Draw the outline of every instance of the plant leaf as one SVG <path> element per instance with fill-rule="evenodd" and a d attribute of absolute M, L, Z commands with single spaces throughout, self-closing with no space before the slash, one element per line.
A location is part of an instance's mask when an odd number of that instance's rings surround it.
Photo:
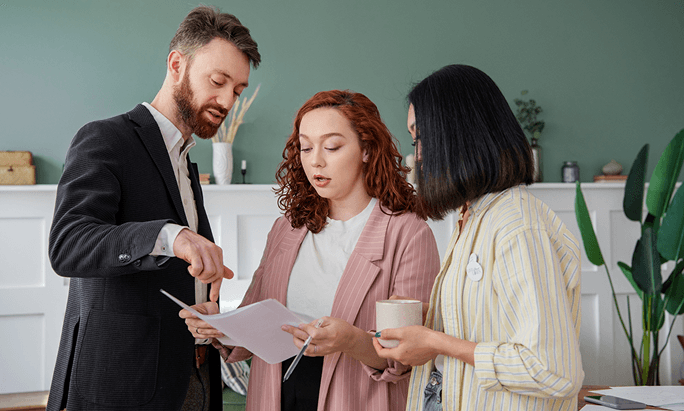
<path fill-rule="evenodd" d="M 672 139 L 661 156 L 652 175 L 649 185 L 646 202 L 649 212 L 655 216 L 660 218 L 666 210 L 684 161 L 684 128 Z"/>
<path fill-rule="evenodd" d="M 660 257 L 658 252 L 656 243 L 657 239 L 652 227 L 648 227 L 643 230 L 642 237 L 638 240 L 633 253 L 632 268 L 633 279 L 646 294 L 660 294 L 662 287 L 662 280 L 660 266 Z"/>
<path fill-rule="evenodd" d="M 662 312 L 664 308 L 664 302 L 660 295 L 645 295 L 642 306 L 642 324 L 644 331 L 656 331 L 660 329 L 663 323 L 662 319 L 658 321 L 660 317 L 665 317 L 657 314 Z M 645 349 L 646 352 L 650 351 Z"/>
<path fill-rule="evenodd" d="M 675 268 L 668 279 L 668 281 L 671 281 L 671 285 L 665 294 L 667 300 L 667 304 L 666 308 L 669 313 L 673 315 L 679 315 L 684 313 L 684 305 L 680 306 L 684 298 L 684 260 L 682 260 Z M 679 308 L 678 312 L 675 311 Z"/>
<path fill-rule="evenodd" d="M 654 319 L 659 320 L 658 322 L 653 324 L 650 331 L 655 331 L 659 330 L 663 327 L 664 323 L 665 316 L 661 314 L 665 311 L 665 305 L 663 297 L 659 294 L 657 294 L 654 299 L 655 303 L 652 310 L 652 314 Z"/>
<path fill-rule="evenodd" d="M 625 276 L 632 285 L 639 297 L 639 298 L 643 300 L 643 292 L 635 281 L 632 274 L 632 270 L 630 266 L 629 266 L 623 262 L 618 262 L 618 265 L 620 269 L 621 269 Z"/>
<path fill-rule="evenodd" d="M 662 224 L 658 232 L 658 250 L 662 256 L 669 260 L 678 261 L 680 257 L 684 256 L 684 190 L 681 186 L 675 194 L 671 203 L 662 221 Z"/>
<path fill-rule="evenodd" d="M 648 161 L 649 144 L 645 144 L 639 152 L 632 165 L 626 182 L 623 203 L 623 210 L 628 219 L 640 222 L 642 217 L 644 190 L 645 173 Z"/>
<path fill-rule="evenodd" d="M 587 256 L 590 262 L 595 265 L 598 266 L 605 264 L 594 230 L 588 210 L 581 189 L 579 180 L 576 184 L 575 211 L 577 221 L 584 245 Z"/>

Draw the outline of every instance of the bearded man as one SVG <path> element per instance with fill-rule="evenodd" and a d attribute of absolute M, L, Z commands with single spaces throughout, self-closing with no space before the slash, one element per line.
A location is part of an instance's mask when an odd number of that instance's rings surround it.
<path fill-rule="evenodd" d="M 56 274 L 71 278 L 66 314 L 47 409 L 53 411 L 132 409 L 141 410 L 222 410 L 219 355 L 207 341 L 194 339 L 179 316 L 177 306 L 159 292 L 160 287 L 187 302 L 217 301 L 222 279 L 234 275 L 223 263 L 222 250 L 214 244 L 203 201 L 196 164 L 190 162 L 188 151 L 196 144 L 192 134 L 204 139 L 213 137 L 236 99 L 248 85 L 250 66 L 256 68 L 262 59 L 248 29 L 234 16 L 208 7 L 199 7 L 189 12 L 170 43 L 165 81 L 152 103 L 142 103 L 126 114 L 86 124 L 75 136 L 68 151 L 63 175 L 59 183 L 49 242 L 49 257 Z"/>

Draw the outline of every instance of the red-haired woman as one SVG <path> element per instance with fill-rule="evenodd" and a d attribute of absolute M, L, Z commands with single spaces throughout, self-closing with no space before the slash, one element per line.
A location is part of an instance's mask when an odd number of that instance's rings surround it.
<path fill-rule="evenodd" d="M 293 310 L 324 321 L 319 329 L 307 323 L 297 327 L 283 326 L 283 330 L 292 334 L 296 346 L 301 347 L 309 334 L 314 338 L 291 377 L 282 384 L 283 374 L 291 360 L 271 366 L 257 357 L 253 358 L 246 410 L 405 410 L 410 369 L 396 361 L 380 358 L 373 348 L 370 330 L 375 328 L 375 302 L 396 295 L 407 296 L 427 302 L 439 267 L 439 256 L 433 235 L 425 220 L 416 214 L 419 208 L 414 188 L 405 181 L 407 169 L 400 164 L 401 156 L 375 105 L 364 95 L 348 91 L 333 90 L 318 93 L 305 103 L 298 112 L 277 173 L 279 204 L 285 215 L 275 222 L 269 235 L 264 255 L 242 303 L 246 305 L 269 298 L 275 298 Z M 191 316 L 186 321 L 194 336 L 201 338 L 222 336 L 205 323 Z M 252 354 L 242 348 L 219 348 L 229 362 L 248 359 Z M 219 311 L 214 304 L 211 312 Z"/>

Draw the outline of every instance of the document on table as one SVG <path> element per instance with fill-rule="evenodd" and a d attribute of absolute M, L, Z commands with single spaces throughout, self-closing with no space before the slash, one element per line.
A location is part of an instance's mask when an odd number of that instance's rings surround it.
<path fill-rule="evenodd" d="M 604 395 L 610 395 L 627 399 L 644 403 L 648 405 L 675 411 L 684 411 L 684 386 L 621 386 L 603 390 L 592 390 L 592 393 Z"/>
<path fill-rule="evenodd" d="M 291 311 L 275 299 L 265 300 L 224 313 L 211 315 L 205 315 L 198 312 L 164 290 L 159 290 L 180 306 L 188 310 L 227 336 L 218 340 L 225 345 L 243 347 L 270 364 L 279 363 L 298 354 L 299 350 L 293 343 L 292 335 L 282 330 L 281 326 L 285 324 L 296 326 L 302 323 L 308 323 L 312 321 L 311 317 Z"/>

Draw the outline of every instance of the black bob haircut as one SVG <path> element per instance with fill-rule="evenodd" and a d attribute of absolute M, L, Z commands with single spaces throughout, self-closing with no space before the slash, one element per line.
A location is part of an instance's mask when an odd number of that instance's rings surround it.
<path fill-rule="evenodd" d="M 482 71 L 468 65 L 449 65 L 433 73 L 415 86 L 408 95 L 408 102 L 414 107 L 416 119 L 416 132 L 421 144 L 422 161 L 416 164 L 418 179 L 418 193 L 422 199 L 426 214 L 433 219 L 442 219 L 450 212 L 488 193 L 497 192 L 522 184 L 530 185 L 533 181 L 534 166 L 531 148 L 507 101 L 493 80 Z"/>

